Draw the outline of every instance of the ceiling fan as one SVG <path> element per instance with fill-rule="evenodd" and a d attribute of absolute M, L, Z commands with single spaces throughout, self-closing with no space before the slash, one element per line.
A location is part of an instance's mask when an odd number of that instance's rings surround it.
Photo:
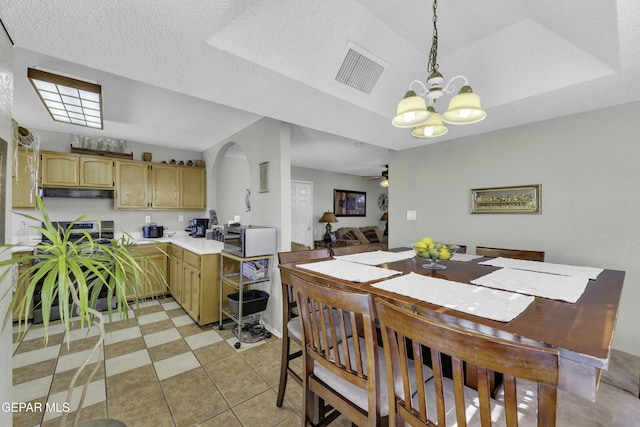
<path fill-rule="evenodd" d="M 389 183 L 388 178 L 389 180 L 389 177 L 388 164 L 384 165 L 386 169 L 382 171 L 380 176 L 372 177 L 370 177 L 369 181 L 377 180 L 381 180 L 380 185 L 384 187 L 388 187 Z"/>

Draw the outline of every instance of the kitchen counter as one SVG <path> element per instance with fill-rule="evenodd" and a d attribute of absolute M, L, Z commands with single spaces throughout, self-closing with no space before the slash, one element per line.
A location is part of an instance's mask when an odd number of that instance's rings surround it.
<path fill-rule="evenodd" d="M 187 234 L 176 234 L 172 236 L 165 236 L 161 238 L 152 238 L 146 239 L 142 237 L 141 233 L 129 233 L 134 242 L 138 244 L 161 243 L 172 243 L 199 255 L 203 255 L 220 253 L 225 245 L 222 242 L 200 238 L 195 238 L 191 237 Z M 34 250 L 34 248 L 41 240 L 35 239 L 24 242 L 17 242 L 17 239 L 14 239 L 14 246 L 11 246 L 12 253 L 21 252 L 29 252 Z M 116 233 L 116 239 L 122 238 L 122 233 Z"/>
<path fill-rule="evenodd" d="M 168 235 L 161 238 L 151 238 L 145 239 L 139 234 L 135 235 L 131 234 L 137 244 L 162 243 L 171 243 L 181 247 L 199 255 L 203 255 L 219 253 L 223 250 L 224 244 L 218 241 L 202 238 L 194 238 L 187 235 L 176 234 L 170 237 Z"/>
<path fill-rule="evenodd" d="M 12 240 L 12 244 L 11 249 L 12 253 L 21 252 L 32 252 L 37 244 L 40 242 L 40 239 L 36 238 L 24 240 L 21 240 L 15 236 Z"/>

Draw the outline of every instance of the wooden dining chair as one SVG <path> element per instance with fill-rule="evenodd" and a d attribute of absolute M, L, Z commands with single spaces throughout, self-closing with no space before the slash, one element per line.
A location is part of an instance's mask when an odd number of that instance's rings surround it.
<path fill-rule="evenodd" d="M 494 423 L 514 427 L 519 425 L 556 426 L 556 413 L 559 354 L 557 350 L 518 343 L 455 328 L 413 313 L 376 298 L 375 306 L 382 333 L 387 377 L 390 417 L 399 425 L 407 424 L 424 426 L 473 425 L 490 426 Z M 426 378 L 420 370 L 414 371 L 417 378 L 412 379 L 407 368 L 411 353 L 414 361 L 423 357 L 423 352 L 429 351 L 432 360 L 433 378 Z M 531 402 L 517 397 L 516 379 L 528 381 L 537 384 L 537 408 L 531 408 Z M 489 375 L 492 371 L 503 373 L 504 400 L 500 401 L 491 398 Z M 470 365 L 475 367 L 479 381 L 477 391 L 464 385 L 464 368 L 469 369 Z M 442 363 L 444 354 L 451 357 L 452 379 L 443 377 Z"/>
<path fill-rule="evenodd" d="M 465 245 L 457 245 L 458 249 L 457 247 L 456 253 L 466 254 L 467 250 L 467 246 Z"/>
<path fill-rule="evenodd" d="M 382 350 L 378 348 L 372 296 L 367 293 L 356 293 L 326 286 L 292 275 L 291 281 L 297 295 L 303 327 L 302 341 L 304 362 L 303 373 L 303 389 L 304 425 L 312 425 L 315 417 L 315 398 L 318 397 L 335 409 L 333 413 L 326 415 L 324 426 L 340 414 L 349 419 L 353 424 L 361 426 L 372 426 L 385 425 L 388 421 L 388 400 L 386 395 L 387 387 L 381 379 L 379 367 Z M 351 328 L 352 336 L 339 342 L 335 339 L 340 335 L 346 336 L 347 328 Z M 338 312 L 337 318 L 324 314 L 328 312 Z"/>
<path fill-rule="evenodd" d="M 358 245 L 352 245 L 333 247 L 331 248 L 331 252 L 332 256 L 340 256 L 352 254 L 372 251 L 371 246 L 364 244 Z"/>
<path fill-rule="evenodd" d="M 501 257 L 535 261 L 539 261 L 543 262 L 545 257 L 545 251 L 524 250 L 510 249 L 496 248 L 481 246 L 476 246 L 476 255 L 479 255 L 491 257 Z"/>
<path fill-rule="evenodd" d="M 293 290 L 290 284 L 289 275 L 281 271 L 281 286 L 283 302 L 282 305 L 282 316 L 283 334 L 281 354 L 281 362 L 278 393 L 277 398 L 277 406 L 281 407 L 284 400 L 288 376 L 292 377 L 298 384 L 302 385 L 302 378 L 290 367 L 289 362 L 301 356 L 303 351 L 299 350 L 291 353 L 291 342 L 292 340 L 301 346 L 301 340 L 302 330 L 297 311 L 297 300 L 293 294 Z M 330 259 L 329 249 L 325 248 L 303 250 L 284 252 L 278 252 L 278 258 L 279 264 L 285 264 L 307 260 Z"/>

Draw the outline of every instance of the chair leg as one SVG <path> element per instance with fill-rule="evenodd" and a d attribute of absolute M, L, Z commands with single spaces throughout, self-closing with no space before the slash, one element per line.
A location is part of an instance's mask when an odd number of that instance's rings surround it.
<path fill-rule="evenodd" d="M 277 399 L 277 408 L 282 406 L 285 394 L 287 382 L 288 368 L 289 359 L 290 343 L 290 339 L 287 334 L 287 336 L 283 337 L 282 342 L 281 367 L 280 372 L 279 385 Z"/>

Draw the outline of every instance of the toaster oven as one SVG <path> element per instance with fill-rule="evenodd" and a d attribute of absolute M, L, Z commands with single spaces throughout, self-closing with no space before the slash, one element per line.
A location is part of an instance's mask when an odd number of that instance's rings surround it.
<path fill-rule="evenodd" d="M 276 229 L 273 227 L 267 227 L 247 225 L 241 226 L 226 226 L 224 230 L 224 251 L 244 258 L 265 255 L 271 255 L 275 253 L 276 249 Z"/>

